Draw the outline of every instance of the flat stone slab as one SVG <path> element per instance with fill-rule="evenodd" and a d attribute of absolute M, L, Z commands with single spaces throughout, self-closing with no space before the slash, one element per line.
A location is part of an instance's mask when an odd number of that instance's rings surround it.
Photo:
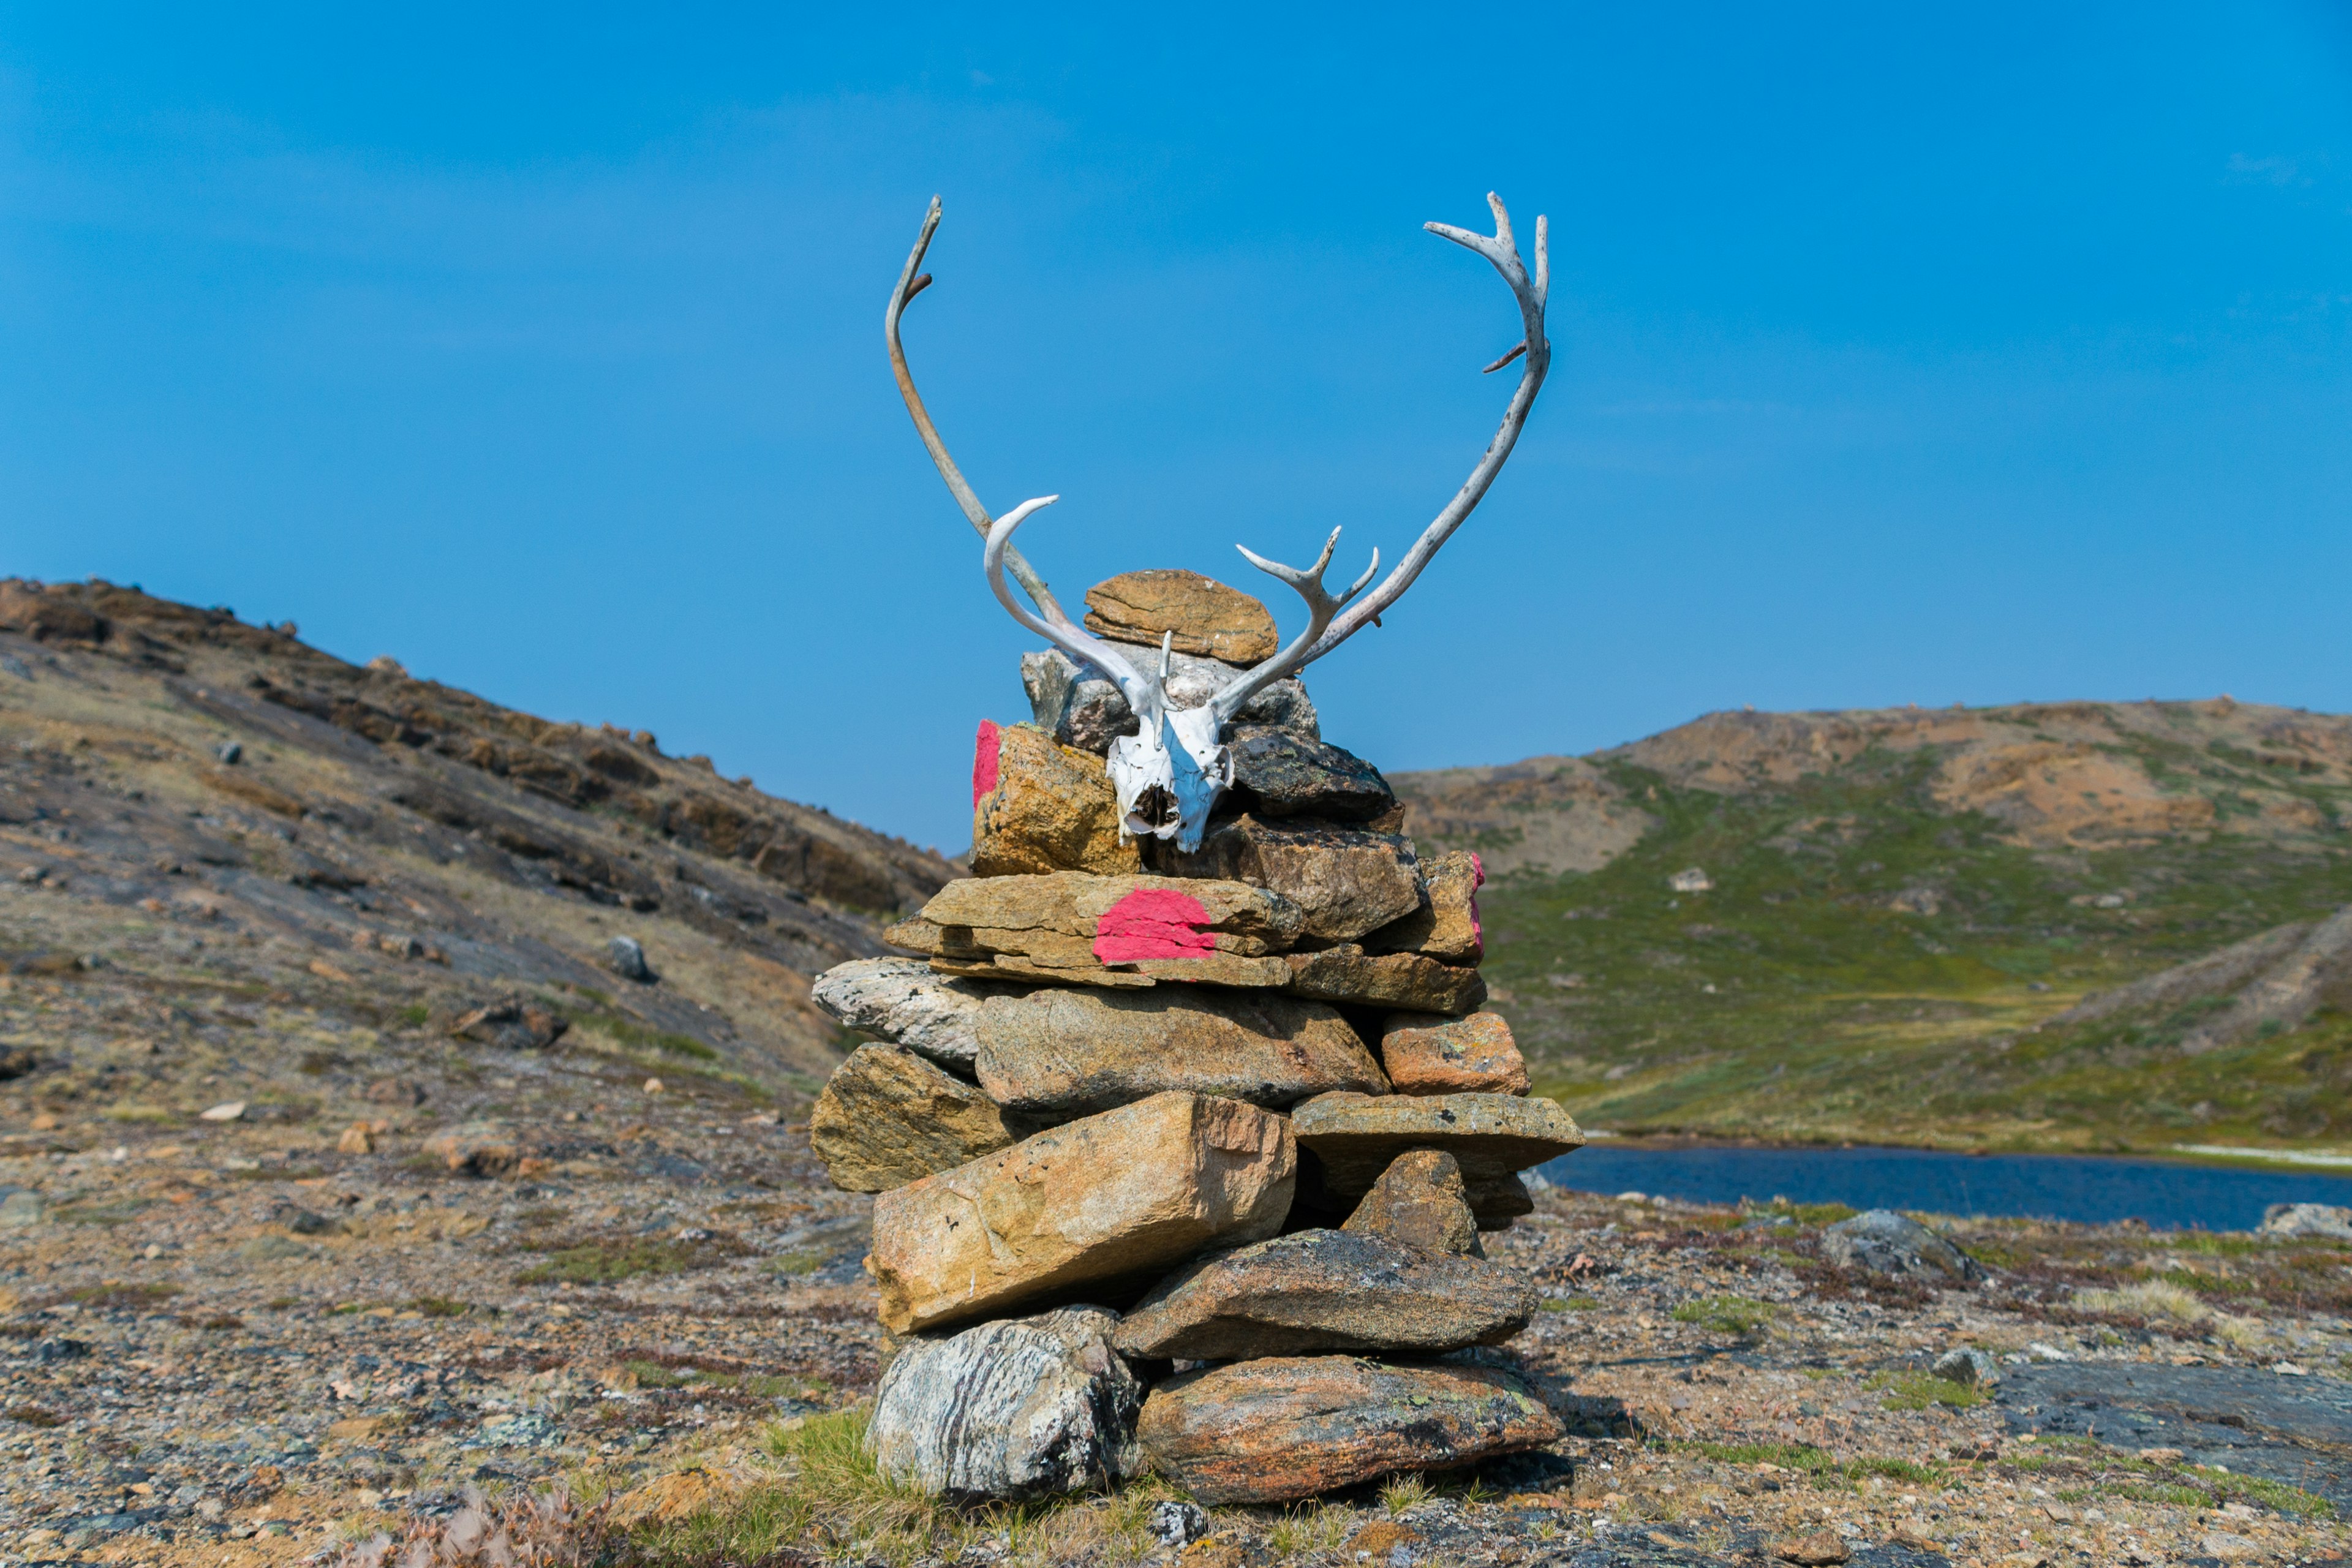
<path fill-rule="evenodd" d="M 1476 1093 L 1421 1097 L 1332 1093 L 1303 1103 L 1292 1112 L 1292 1127 L 1300 1145 L 1318 1156 L 1328 1192 L 1350 1196 L 1365 1193 L 1396 1157 L 1415 1148 L 1438 1149 L 1454 1155 L 1471 1191 L 1583 1146 L 1584 1135 L 1563 1108 L 1549 1099 Z"/>
<path fill-rule="evenodd" d="M 2134 1363 L 2076 1362 L 2004 1367 L 1993 1398 L 2009 1429 L 2087 1436 L 2125 1449 L 2163 1447 L 2181 1449 L 2186 1461 L 2288 1484 L 2329 1500 L 2341 1510 L 2352 1508 L 2352 1384 L 2315 1375 L 2286 1376 L 2264 1368 L 2187 1367 Z"/>
<path fill-rule="evenodd" d="M 978 1053 L 977 1025 L 981 1005 L 989 997 L 1025 994 L 1029 987 L 1009 987 L 938 974 L 924 959 L 882 957 L 843 963 L 817 976 L 811 985 L 811 1000 L 845 1026 L 907 1047 L 938 1063 L 970 1069 Z"/>
<path fill-rule="evenodd" d="M 860 1047 L 835 1073 L 811 1111 L 810 1149 L 824 1164 L 834 1185 L 851 1192 L 881 1192 L 959 1165 L 1014 1143 L 1024 1129 L 1009 1124 L 999 1105 L 981 1089 L 909 1051 L 886 1044 Z"/>
<path fill-rule="evenodd" d="M 1174 1089 L 1227 1097 L 1277 1110 L 1335 1089 L 1384 1094 L 1388 1081 L 1355 1031 L 1328 1005 L 1274 993 L 1184 986 L 1143 993 L 1049 987 L 1018 998 L 998 998 L 981 1010 L 977 1076 L 993 1100 L 1024 1112 L 1066 1116 L 1090 1115 Z"/>
<path fill-rule="evenodd" d="M 1145 1390 L 1108 1342 L 1118 1316 L 1103 1309 L 1081 1305 L 1024 1319 L 998 1320 L 943 1337 L 919 1336 L 901 1345 L 881 1379 L 866 1439 L 884 1477 L 915 1490 L 957 1502 L 1032 1500 L 1112 1484 L 1137 1469 L 1140 1457 L 1133 1434 Z"/>
<path fill-rule="evenodd" d="M 1517 1048 L 1507 1022 L 1496 1013 L 1482 1011 L 1456 1019 L 1431 1014 L 1400 1013 L 1388 1015 L 1381 1023 L 1381 1056 L 1393 1089 L 1403 1095 L 1442 1095 L 1466 1091 L 1525 1095 L 1530 1081 L 1523 1057 Z"/>
<path fill-rule="evenodd" d="M 1287 1215 L 1296 1175 L 1296 1150 L 1286 1118 L 1234 1100 L 1171 1091 L 1036 1134 L 1013 1147 L 882 1194 L 875 1199 L 873 1247 L 866 1265 L 880 1285 L 880 1321 L 894 1334 L 947 1326 L 1165 1269 L 1213 1244 L 1244 1245 L 1275 1235 Z"/>
<path fill-rule="evenodd" d="M 1340 1230 L 1306 1230 L 1190 1264 L 1152 1290 L 1118 1325 L 1113 1343 L 1127 1355 L 1157 1359 L 1236 1360 L 1331 1351 L 1380 1351 L 1434 1354 L 1475 1344 L 1499 1344 L 1525 1328 L 1538 1302 L 1531 1280 L 1514 1270 L 1476 1258 L 1419 1249 L 1380 1237 Z"/>
<path fill-rule="evenodd" d="M 1279 650 L 1275 620 L 1265 605 L 1254 596 L 1201 574 L 1182 569 L 1146 569 L 1121 574 L 1087 590 L 1084 625 L 1101 637 L 1158 649 L 1170 633 L 1175 651 L 1246 667 L 1261 662 Z"/>
<path fill-rule="evenodd" d="M 1347 942 L 1392 923 L 1419 907 L 1424 894 L 1418 859 L 1411 841 L 1404 837 L 1309 818 L 1271 820 L 1247 814 L 1212 823 L 1197 852 L 1160 851 L 1157 865 L 1184 876 L 1235 880 L 1275 890 L 1304 911 L 1303 936 L 1325 942 Z"/>
<path fill-rule="evenodd" d="M 1400 1366 L 1352 1356 L 1261 1358 L 1178 1376 L 1156 1387 L 1146 1401 L 1137 1433 L 1155 1468 L 1211 1506 L 1291 1501 L 1397 1472 L 1450 1468 L 1547 1444 L 1564 1435 L 1561 1424 L 1521 1378 L 1497 1368 L 1449 1365 Z"/>
<path fill-rule="evenodd" d="M 1318 952 L 1287 954 L 1288 987 L 1293 993 L 1339 1004 L 1458 1016 L 1470 1013 L 1485 1002 L 1488 989 L 1476 969 L 1446 964 L 1418 953 L 1367 954 L 1360 945 L 1349 943 Z"/>
<path fill-rule="evenodd" d="M 885 940 L 930 957 L 934 969 L 971 977 L 1139 988 L 1168 980 L 1260 987 L 1284 985 L 1293 977 L 1278 955 L 1294 945 L 1304 926 L 1303 911 L 1276 892 L 1228 880 L 1061 872 L 967 879 L 950 883 L 932 898 L 918 917 L 889 928 Z"/>

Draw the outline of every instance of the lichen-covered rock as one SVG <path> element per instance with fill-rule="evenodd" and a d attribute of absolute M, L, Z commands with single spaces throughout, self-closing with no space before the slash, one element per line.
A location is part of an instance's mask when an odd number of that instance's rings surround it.
<path fill-rule="evenodd" d="M 909 1051 L 885 1044 L 860 1047 L 835 1073 L 812 1110 L 809 1132 L 811 1150 L 824 1164 L 834 1185 L 851 1192 L 881 1192 L 961 1164 L 1016 1142 L 1019 1132 L 988 1094 Z"/>
<path fill-rule="evenodd" d="M 1160 868 L 1181 876 L 1234 880 L 1272 889 L 1297 905 L 1305 915 L 1302 935 L 1327 942 L 1346 942 L 1389 925 L 1419 907 L 1423 896 L 1421 873 L 1412 846 L 1403 836 L 1348 827 L 1312 818 L 1270 821 L 1246 814 L 1212 823 L 1199 849 L 1189 854 L 1163 847 L 1156 857 Z"/>
<path fill-rule="evenodd" d="M 1982 1276 L 1982 1267 L 1943 1237 L 1897 1212 L 1877 1209 L 1859 1214 L 1825 1228 L 1822 1239 L 1822 1255 L 1833 1262 L 1874 1273 L 1939 1276 L 1954 1283 L 1965 1283 Z"/>
<path fill-rule="evenodd" d="M 1112 1484 L 1139 1468 L 1134 1427 L 1144 1396 L 1143 1387 L 1109 1344 L 1118 1316 L 1097 1307 L 1076 1306 L 1025 1318 L 988 1322 L 946 1337 L 917 1337 L 903 1342 L 880 1380 L 866 1439 L 881 1474 L 898 1485 L 957 1502 L 1033 1500 Z"/>
<path fill-rule="evenodd" d="M 1332 1093 L 1303 1103 L 1292 1112 L 1293 1130 L 1301 1145 L 1317 1153 L 1329 1192 L 1345 1195 L 1363 1194 L 1400 1154 L 1415 1148 L 1439 1149 L 1454 1156 L 1475 1209 L 1477 1188 L 1583 1146 L 1583 1134 L 1563 1108 L 1549 1099 L 1478 1093 L 1422 1097 Z"/>
<path fill-rule="evenodd" d="M 1459 1016 L 1473 1011 L 1486 1000 L 1486 986 L 1476 969 L 1452 966 L 1413 952 L 1369 956 L 1360 945 L 1350 943 L 1312 952 L 1288 954 L 1289 989 L 1296 994 L 1340 1004 Z"/>
<path fill-rule="evenodd" d="M 885 940 L 929 956 L 934 969 L 977 978 L 1139 988 L 1165 979 L 1244 986 L 1281 986 L 1292 977 L 1279 955 L 1296 942 L 1304 926 L 1304 913 L 1276 892 L 1232 881 L 1063 873 L 962 879 L 941 888 L 918 917 L 890 928 Z"/>
<path fill-rule="evenodd" d="M 1526 1276 L 1481 1259 L 1419 1248 L 1361 1232 L 1312 1228 L 1189 1264 L 1153 1289 L 1121 1322 L 1113 1341 L 1125 1354 L 1155 1359 L 1233 1360 L 1328 1351 L 1374 1351 L 1437 1353 L 1474 1344 L 1498 1344 L 1525 1327 L 1536 1305 L 1536 1290 Z"/>
<path fill-rule="evenodd" d="M 1526 1093 L 1530 1085 L 1528 1070 L 1507 1022 L 1499 1015 L 1483 1011 L 1459 1018 L 1416 1013 L 1389 1014 L 1381 1023 L 1381 1056 L 1391 1085 L 1400 1094 L 1437 1095 L 1465 1092 Z"/>
<path fill-rule="evenodd" d="M 1523 1379 L 1499 1367 L 1447 1364 L 1401 1366 L 1346 1355 L 1255 1359 L 1178 1376 L 1152 1390 L 1139 1422 L 1138 1436 L 1155 1468 L 1210 1506 L 1268 1503 L 1306 1498 L 1389 1474 L 1454 1468 L 1557 1441 L 1564 1427 Z"/>
<path fill-rule="evenodd" d="M 1465 1195 L 1480 1230 L 1506 1230 L 1516 1217 L 1534 1213 L 1534 1199 L 1523 1178 L 1516 1173 L 1481 1176 L 1478 1180 L 1465 1183 Z"/>
<path fill-rule="evenodd" d="M 875 1201 L 873 1247 L 866 1265 L 880 1285 L 880 1321 L 894 1334 L 943 1326 L 1159 1271 L 1213 1244 L 1244 1245 L 1276 1234 L 1287 1214 L 1295 1178 L 1297 1151 L 1285 1118 L 1231 1099 L 1171 1092 L 1039 1133 L 1016 1146 L 880 1194 Z"/>
<path fill-rule="evenodd" d="M 1071 870 L 1112 875 L 1139 873 L 1142 865 L 1135 841 L 1122 838 L 1116 795 L 1101 758 L 1056 742 L 1034 725 L 999 726 L 984 721 L 978 731 L 974 769 L 973 846 L 969 860 L 975 877 L 987 878 Z"/>
<path fill-rule="evenodd" d="M 1262 662 L 1279 649 L 1275 621 L 1264 604 L 1253 596 L 1202 574 L 1180 569 L 1148 569 L 1121 574 L 1087 590 L 1085 626 L 1100 637 L 1156 650 L 1171 632 L 1175 651 L 1244 667 Z"/>
<path fill-rule="evenodd" d="M 1057 650 L 1047 649 L 1023 656 L 1022 677 L 1037 724 L 1056 741 L 1103 756 L 1118 735 L 1136 733 L 1138 725 L 1122 692 L 1108 677 L 1089 665 L 1082 668 Z M 1236 723 L 1276 727 L 1313 739 L 1319 735 L 1317 712 L 1303 686 L 1294 678 L 1285 678 L 1255 692 L 1236 716 Z M 1248 672 L 1241 667 L 1178 652 L 1171 654 L 1171 673 L 1166 687 L 1171 708 L 1195 709 Z"/>
<path fill-rule="evenodd" d="M 1483 1256 L 1476 1219 L 1470 1205 L 1457 1160 L 1440 1150 L 1417 1149 L 1397 1155 L 1343 1223 L 1343 1230 L 1377 1237 L 1433 1252 L 1475 1257 Z"/>
<path fill-rule="evenodd" d="M 1323 1004 L 1269 992 L 1180 986 L 1144 994 L 1092 989 L 1045 988 L 1022 998 L 997 998 L 981 1010 L 977 1076 L 991 1098 L 1015 1111 L 1064 1117 L 1092 1114 L 1173 1089 L 1224 1096 L 1277 1110 L 1337 1088 L 1385 1094 L 1388 1084 L 1358 1035 L 1334 1009 Z"/>
<path fill-rule="evenodd" d="M 1269 817 L 1309 816 L 1350 823 L 1370 822 L 1395 812 L 1398 803 L 1388 783 L 1373 765 L 1328 742 L 1280 727 L 1242 724 L 1229 730 L 1229 747 L 1234 766 L 1234 780 L 1228 795 L 1235 806 Z"/>
<path fill-rule="evenodd" d="M 1477 965 L 1483 959 L 1483 931 L 1475 897 L 1485 879 L 1482 860 L 1473 852 L 1454 851 L 1422 859 L 1423 893 L 1416 908 L 1392 923 L 1365 936 L 1363 945 L 1370 953 L 1414 952 L 1454 965 Z"/>
<path fill-rule="evenodd" d="M 979 1050 L 976 1029 L 981 1005 L 989 997 L 1025 994 L 1029 988 L 961 979 L 938 973 L 922 959 L 884 957 L 852 961 L 823 973 L 811 984 L 811 1000 L 843 1025 L 903 1047 L 939 1063 L 969 1070 Z"/>

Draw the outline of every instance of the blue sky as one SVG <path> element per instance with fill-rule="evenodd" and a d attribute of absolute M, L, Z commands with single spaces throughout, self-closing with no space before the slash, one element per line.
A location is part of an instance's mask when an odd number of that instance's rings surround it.
<path fill-rule="evenodd" d="M 1498 417 L 1509 378 L 1476 374 L 1515 334 L 1507 293 L 1476 258 L 1419 232 L 1423 219 L 1481 222 L 1485 190 L 1552 220 L 1554 370 L 1517 459 L 1399 609 L 1308 673 L 1330 738 L 1393 770 L 1509 759 L 1631 740 L 1710 710 L 2210 695 L 2352 710 L 2352 24 L 2344 6 L 1598 7 L 1346 12 L 772 8 L 240 8 L 0 6 L 0 573 L 110 578 L 275 622 L 546 715 L 644 726 L 767 787 L 954 850 L 965 844 L 969 739 L 978 718 L 1018 718 L 1020 632 L 985 594 L 976 542 L 925 460 L 891 386 L 878 331 L 886 296 L 933 192 L 948 205 L 908 350 L 950 446 L 992 507 L 1059 491 L 1023 542 L 1066 599 L 1116 570 L 1181 564 L 1258 591 L 1233 544 L 1301 562 L 1338 523 L 1347 577 L 1375 543 L 1392 560 L 1462 480 Z"/>

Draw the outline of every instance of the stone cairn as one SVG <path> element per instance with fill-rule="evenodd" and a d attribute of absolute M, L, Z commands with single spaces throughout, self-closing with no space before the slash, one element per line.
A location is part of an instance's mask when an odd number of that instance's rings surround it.
<path fill-rule="evenodd" d="M 1533 1207 L 1519 1172 L 1581 1146 L 1581 1132 L 1557 1102 L 1535 1097 L 1506 1020 L 1484 1008 L 1475 854 L 1421 855 L 1401 830 L 1403 811 L 1375 768 L 1320 739 L 1316 710 L 1295 678 L 1262 689 L 1229 731 L 1235 773 L 1195 851 L 1125 836 L 1104 753 L 1136 721 L 1118 685 L 1051 649 L 1022 661 L 1034 723 L 981 726 L 973 779 L 973 878 L 950 884 L 887 939 L 918 956 L 858 960 L 819 977 L 814 998 L 842 1023 L 870 1037 L 837 1070 L 811 1117 L 812 1145 L 840 1188 L 875 1194 L 871 1256 L 887 1355 L 867 1438 L 887 1476 L 952 1500 L 1030 1499 L 1113 1484 L 1150 1468 L 1210 1504 L 1282 1502 L 1395 1473 L 1454 1468 L 1554 1441 L 1563 1427 L 1497 1346 L 1526 1326 L 1538 1298 L 1528 1279 L 1486 1259 L 1478 1238 Z M 1166 653 L 1170 704 L 1194 707 L 1276 652 L 1274 622 L 1257 600 L 1190 573 L 1142 572 L 1110 580 L 1086 595 L 1095 635 Z"/>

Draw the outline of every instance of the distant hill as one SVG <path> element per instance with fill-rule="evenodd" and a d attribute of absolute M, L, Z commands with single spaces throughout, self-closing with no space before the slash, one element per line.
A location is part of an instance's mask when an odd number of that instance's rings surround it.
<path fill-rule="evenodd" d="M 2324 1145 L 2352 1141 L 2352 1005 L 2335 910 L 2352 901 L 2352 719 L 2221 700 L 1781 714 L 1721 713 L 1603 753 L 1395 776 L 1417 840 L 1480 851 L 1495 878 L 1483 898 L 1490 975 L 1543 1084 L 1596 1126 L 1629 1131 L 1979 1146 L 2151 1150 L 2185 1142 Z"/>
<path fill-rule="evenodd" d="M 0 581 L 0 970 L 95 973 L 165 995 L 197 989 L 373 1018 L 383 1032 L 436 1028 L 509 994 L 551 1001 L 582 1042 L 653 1065 L 726 1073 L 772 1089 L 819 1082 L 836 1059 L 837 1027 L 807 1001 L 807 976 L 845 959 L 881 952 L 880 928 L 962 871 L 939 855 L 717 775 L 708 758 L 666 756 L 650 733 L 548 721 L 407 674 L 387 658 L 359 668 L 302 643 L 294 634 L 102 583 L 44 584 Z M 623 934 L 641 942 L 658 981 L 629 981 L 612 970 L 607 944 Z M 38 1094 L 74 1094 L 68 1057 L 44 1048 Z M 366 1074 L 360 1060 L 320 1071 Z"/>

